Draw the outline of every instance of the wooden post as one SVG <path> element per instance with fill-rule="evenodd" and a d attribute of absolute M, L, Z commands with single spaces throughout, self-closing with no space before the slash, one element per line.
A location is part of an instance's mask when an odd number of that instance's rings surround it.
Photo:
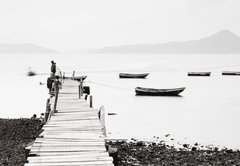
<path fill-rule="evenodd" d="M 56 81 L 55 82 L 55 96 L 54 109 L 53 108 L 54 113 L 58 111 L 56 111 L 58 96 L 59 90 L 59 84 L 58 86 L 59 82 L 58 80 Z"/>
<path fill-rule="evenodd" d="M 81 89 L 80 93 L 81 91 L 80 96 L 83 96 L 83 82 L 81 77 L 80 79 L 80 89 Z"/>
<path fill-rule="evenodd" d="M 73 71 L 72 78 L 73 81 L 75 76 L 75 71 Z"/>
<path fill-rule="evenodd" d="M 81 92 L 82 94 L 81 90 L 82 92 L 81 85 L 79 83 L 78 87 L 79 95 L 79 99 L 81 99 Z"/>
<path fill-rule="evenodd" d="M 94 107 L 93 106 L 93 98 L 91 94 L 90 96 L 90 108 Z"/>
<path fill-rule="evenodd" d="M 103 105 L 101 108 L 100 106 L 99 115 L 100 121 L 103 126 L 103 132 L 104 136 L 106 136 L 106 132 L 105 121 L 105 109 Z"/>
<path fill-rule="evenodd" d="M 60 76 L 60 80 L 61 84 L 60 85 L 60 89 L 62 89 L 63 78 L 61 70 L 59 74 Z"/>
<path fill-rule="evenodd" d="M 48 120 L 48 118 L 51 110 L 50 106 L 51 108 L 51 104 L 49 103 L 47 103 L 46 108 L 46 110 L 44 120 L 44 124 L 46 124 Z"/>
<path fill-rule="evenodd" d="M 65 72 L 63 72 L 63 81 L 65 78 Z"/>
<path fill-rule="evenodd" d="M 87 100 L 88 96 L 88 94 L 85 95 L 85 100 Z"/>

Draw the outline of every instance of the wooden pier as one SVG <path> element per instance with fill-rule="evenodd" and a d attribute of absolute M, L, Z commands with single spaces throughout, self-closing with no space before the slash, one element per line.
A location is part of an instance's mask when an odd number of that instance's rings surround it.
<path fill-rule="evenodd" d="M 64 80 L 62 87 L 57 95 L 50 100 L 51 106 L 48 119 L 46 123 L 43 127 L 43 131 L 31 147 L 25 166 L 79 166 L 83 165 L 88 166 L 113 166 L 113 158 L 109 156 L 105 146 L 105 132 L 104 134 L 105 126 L 99 121 L 99 110 L 91 108 L 87 102 L 79 91 L 79 84 L 77 81 L 69 80 Z"/>

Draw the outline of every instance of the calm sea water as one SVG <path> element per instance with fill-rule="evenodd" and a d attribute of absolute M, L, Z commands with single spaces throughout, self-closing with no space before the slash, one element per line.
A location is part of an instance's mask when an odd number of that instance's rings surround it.
<path fill-rule="evenodd" d="M 222 76 L 221 72 L 227 70 L 236 70 L 240 71 L 240 55 L 193 55 L 189 54 L 185 55 L 130 54 L 114 54 L 79 55 L 71 54 L 0 54 L 0 72 L 1 76 L 0 87 L 1 110 L 0 115 L 1 118 L 9 118 L 30 117 L 35 113 L 38 115 L 45 111 L 45 104 L 48 97 L 46 85 L 46 81 L 50 70 L 50 61 L 53 60 L 57 62 L 57 66 L 65 73 L 70 76 L 74 69 L 77 75 L 87 75 L 88 77 L 85 84 L 90 85 L 94 101 L 94 107 L 98 108 L 104 104 L 106 113 L 115 113 L 118 115 L 106 117 L 107 131 L 109 136 L 114 137 L 149 139 L 157 138 L 166 140 L 169 144 L 184 143 L 193 143 L 197 142 L 204 145 L 212 144 L 215 146 L 225 146 L 231 148 L 240 148 L 240 76 Z M 139 86 L 158 88 L 165 88 L 186 87 L 185 91 L 178 97 L 149 97 L 135 96 L 134 87 Z M 118 72 L 148 72 L 151 74 L 144 80 L 118 79 Z M 212 71 L 211 77 L 188 77 L 186 73 L 190 71 Z M 32 67 L 39 75 L 32 77 L 27 77 L 26 74 L 28 67 Z M 165 138 L 166 133 L 171 135 Z M 45 85 L 40 85 L 41 81 Z"/>

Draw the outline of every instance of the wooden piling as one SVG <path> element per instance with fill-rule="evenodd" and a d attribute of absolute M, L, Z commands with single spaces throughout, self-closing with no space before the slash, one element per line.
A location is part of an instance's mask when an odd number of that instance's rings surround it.
<path fill-rule="evenodd" d="M 93 108 L 93 98 L 91 94 L 90 97 L 90 108 Z"/>
<path fill-rule="evenodd" d="M 103 128 L 103 133 L 106 137 L 106 133 L 105 120 L 105 110 L 104 106 L 102 106 L 99 111 L 99 116 L 101 124 L 102 122 Z"/>
<path fill-rule="evenodd" d="M 75 71 L 73 71 L 72 78 L 73 81 L 75 76 Z"/>
<path fill-rule="evenodd" d="M 49 103 L 47 103 L 46 106 L 46 110 L 44 118 L 44 124 L 46 124 L 48 120 L 48 118 L 51 110 L 50 106 L 51 108 L 51 104 Z"/>
<path fill-rule="evenodd" d="M 58 98 L 59 90 L 59 81 L 55 81 L 54 87 L 55 89 L 55 96 L 54 107 L 53 111 L 54 109 L 54 113 L 58 111 L 56 110 Z"/>
<path fill-rule="evenodd" d="M 80 96 L 84 95 L 83 94 L 83 81 L 81 77 L 80 80 L 80 87 L 81 91 L 80 92 Z"/>
<path fill-rule="evenodd" d="M 81 98 L 81 92 L 82 94 L 81 90 L 82 91 L 80 83 L 78 86 L 79 98 L 80 100 Z"/>

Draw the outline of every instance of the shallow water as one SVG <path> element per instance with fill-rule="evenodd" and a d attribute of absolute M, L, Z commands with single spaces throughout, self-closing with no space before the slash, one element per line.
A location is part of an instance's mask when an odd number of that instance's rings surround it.
<path fill-rule="evenodd" d="M 1 108 L 0 117 L 9 118 L 30 117 L 35 113 L 38 115 L 45 110 L 45 104 L 48 96 L 47 93 L 46 82 L 50 69 L 50 61 L 55 60 L 59 68 L 69 77 L 74 69 L 77 75 L 89 75 L 85 84 L 90 85 L 94 101 L 94 107 L 98 108 L 104 104 L 106 112 L 117 113 L 117 115 L 106 117 L 107 130 L 109 136 L 118 137 L 153 138 L 154 136 L 163 138 L 171 144 L 176 142 L 210 144 L 230 147 L 231 148 L 240 148 L 240 124 L 239 120 L 240 114 L 240 77 L 236 76 L 222 76 L 221 72 L 227 70 L 240 70 L 240 55 L 150 55 L 140 55 L 136 54 L 128 55 L 121 55 L 101 54 L 97 55 L 49 54 L 38 55 L 26 54 L 7 54 L 9 55 L 0 54 L 0 69 L 1 77 L 0 88 Z M 167 88 L 186 87 L 185 91 L 178 97 L 151 97 L 135 96 L 134 87 L 139 86 L 158 88 Z M 118 79 L 118 72 L 150 72 L 150 75 L 145 79 Z M 188 77 L 186 73 L 190 71 L 212 71 L 211 77 Z M 32 77 L 27 77 L 26 74 L 28 67 L 32 67 L 39 75 Z M 166 139 L 165 134 L 171 134 Z M 46 83 L 40 86 L 39 82 Z M 174 137 L 174 141 L 169 140 Z"/>

